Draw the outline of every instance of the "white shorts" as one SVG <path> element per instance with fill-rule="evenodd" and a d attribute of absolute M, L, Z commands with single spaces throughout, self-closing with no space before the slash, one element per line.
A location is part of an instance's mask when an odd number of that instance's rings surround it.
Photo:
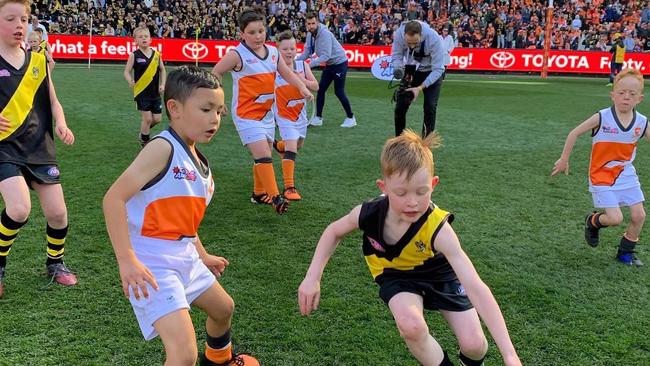
<path fill-rule="evenodd" d="M 303 139 L 306 137 L 307 129 L 307 124 L 298 125 L 296 124 L 292 124 L 288 126 L 286 125 L 282 125 L 278 124 L 278 127 L 282 140 L 294 140 Z"/>
<path fill-rule="evenodd" d="M 645 201 L 645 197 L 639 186 L 627 188 L 628 189 L 592 192 L 592 197 L 595 208 L 609 208 L 628 207 Z"/>
<path fill-rule="evenodd" d="M 238 131 L 242 144 L 245 145 L 259 141 L 265 140 L 270 142 L 274 141 L 275 137 L 275 124 L 265 124 L 258 127 L 250 127 L 240 130 L 238 127 Z"/>
<path fill-rule="evenodd" d="M 189 309 L 191 303 L 216 283 L 216 279 L 212 272 L 203 264 L 192 242 L 180 242 L 172 244 L 157 242 L 153 239 L 147 242 L 134 241 L 133 246 L 136 256 L 152 273 L 159 287 L 157 292 L 148 284 L 149 298 L 141 296 L 140 300 L 136 300 L 131 290 L 130 301 L 139 324 L 142 334 L 147 341 L 154 338 L 159 334 L 152 325 L 160 318 L 179 309 Z"/>

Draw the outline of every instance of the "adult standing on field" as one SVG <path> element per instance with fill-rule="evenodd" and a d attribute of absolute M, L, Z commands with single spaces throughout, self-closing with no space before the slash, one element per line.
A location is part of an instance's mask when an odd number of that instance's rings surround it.
<path fill-rule="evenodd" d="M 426 136 L 434 131 L 436 118 L 437 106 L 442 82 L 445 69 L 444 62 L 447 52 L 443 45 L 442 39 L 439 34 L 425 23 L 415 20 L 403 22 L 393 35 L 392 54 L 392 63 L 396 78 L 400 79 L 404 78 L 401 85 L 409 85 L 406 90 L 397 94 L 394 116 L 395 133 L 398 137 L 406 127 L 406 115 L 411 103 L 416 100 L 421 91 L 424 96 L 424 116 L 422 136 Z"/>
<path fill-rule="evenodd" d="M 318 14 L 314 12 L 308 12 L 305 17 L 305 24 L 307 31 L 307 35 L 304 52 L 296 59 L 302 61 L 308 59 L 312 68 L 325 64 L 323 68 L 316 101 L 316 115 L 310 120 L 310 125 L 315 126 L 321 126 L 323 122 L 322 118 L 325 99 L 325 94 L 331 83 L 334 82 L 335 90 L 335 94 L 339 100 L 345 111 L 346 117 L 340 127 L 348 128 L 356 126 L 356 120 L 354 116 L 348 99 L 345 92 L 345 82 L 348 69 L 348 61 L 344 49 L 325 25 L 320 24 Z"/>

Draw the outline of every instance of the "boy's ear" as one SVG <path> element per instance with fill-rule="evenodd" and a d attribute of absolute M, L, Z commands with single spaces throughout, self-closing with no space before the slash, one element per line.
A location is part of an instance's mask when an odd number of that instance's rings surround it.
<path fill-rule="evenodd" d="M 377 179 L 376 182 L 377 187 L 378 187 L 383 194 L 385 194 L 385 182 L 381 179 Z"/>
<path fill-rule="evenodd" d="M 176 115 L 180 112 L 180 103 L 177 101 L 173 99 L 169 99 L 166 103 L 166 108 L 170 115 L 170 117 Z"/>
<path fill-rule="evenodd" d="M 439 178 L 438 176 L 434 176 L 432 179 L 432 189 L 436 187 L 436 186 L 439 182 Z"/>

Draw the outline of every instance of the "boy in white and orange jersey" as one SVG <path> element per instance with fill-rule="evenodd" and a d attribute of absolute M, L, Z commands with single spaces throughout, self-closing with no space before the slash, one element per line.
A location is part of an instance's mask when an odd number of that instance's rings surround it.
<path fill-rule="evenodd" d="M 261 8 L 247 8 L 240 14 L 238 21 L 242 42 L 227 54 L 214 66 L 212 73 L 220 79 L 229 71 L 233 80 L 232 117 L 242 142 L 249 149 L 254 160 L 253 173 L 253 193 L 250 200 L 254 203 L 271 204 L 279 215 L 287 211 L 288 203 L 279 191 L 272 162 L 271 145 L 275 138 L 275 121 L 272 109 L 274 98 L 276 72 L 280 74 L 286 81 L 299 89 L 302 97 L 312 101 L 313 97 L 305 85 L 283 61 L 276 48 L 265 44 L 266 36 L 265 16 Z"/>
<path fill-rule="evenodd" d="M 170 120 L 169 128 L 151 140 L 133 162 L 111 187 L 104 197 L 104 212 L 109 234 L 118 262 L 123 291 L 130 301 L 144 337 L 148 340 L 160 335 L 166 351 L 166 365 L 194 365 L 197 360 L 196 336 L 189 312 L 190 303 L 207 313 L 206 328 L 206 347 L 200 365 L 243 366 L 260 366 L 256 359 L 247 355 L 233 355 L 230 332 L 234 301 L 215 279 L 221 275 L 228 263 L 226 258 L 210 255 L 203 246 L 196 232 L 214 192 L 214 184 L 208 162 L 196 148 L 196 143 L 208 143 L 218 130 L 222 114 L 225 110 L 223 90 L 215 77 L 200 68 L 183 66 L 171 72 L 164 96 L 167 114 Z"/>
<path fill-rule="evenodd" d="M 640 266 L 644 265 L 635 255 L 635 249 L 645 218 L 645 212 L 643 207 L 644 197 L 635 168 L 632 164 L 635 157 L 638 140 L 642 137 L 650 138 L 647 128 L 648 124 L 647 118 L 634 109 L 642 101 L 644 84 L 643 76 L 637 69 L 625 69 L 616 76 L 610 95 L 614 105 L 601 110 L 576 127 L 569 133 L 560 159 L 556 161 L 552 176 L 562 172 L 568 175 L 569 167 L 568 161 L 577 137 L 591 130 L 592 140 L 592 147 L 589 174 L 589 187 L 595 207 L 604 211 L 590 213 L 585 220 L 585 238 L 588 244 L 594 247 L 599 244 L 599 228 L 619 225 L 624 221 L 620 207 L 630 207 L 631 221 L 620 241 L 616 259 L 625 265 Z"/>
<path fill-rule="evenodd" d="M 275 118 L 282 140 L 274 142 L 273 146 L 282 156 L 282 167 L 284 182 L 283 196 L 289 200 L 300 200 L 301 197 L 296 188 L 294 175 L 297 152 L 303 145 L 306 137 L 308 122 L 306 108 L 306 102 L 299 89 L 287 82 L 279 73 L 275 80 L 275 101 L 273 107 Z M 277 45 L 281 56 L 289 67 L 311 91 L 318 91 L 319 85 L 307 63 L 295 60 L 296 54 L 296 41 L 291 31 L 287 30 L 276 36 Z"/>

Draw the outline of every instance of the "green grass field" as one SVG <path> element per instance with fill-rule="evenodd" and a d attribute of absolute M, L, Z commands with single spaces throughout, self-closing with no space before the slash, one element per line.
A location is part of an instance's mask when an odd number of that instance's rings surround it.
<path fill-rule="evenodd" d="M 444 84 L 439 105 L 437 129 L 444 138 L 444 147 L 435 152 L 437 174 L 442 178 L 432 197 L 434 202 L 457 215 L 454 227 L 467 253 L 501 305 L 514 343 L 525 365 L 650 365 L 650 292 L 650 268 L 626 268 L 613 260 L 623 227 L 604 229 L 599 248 L 588 247 L 583 240 L 582 219 L 592 209 L 586 174 L 591 140 L 581 137 L 572 156 L 571 175 L 549 178 L 570 129 L 610 102 L 604 79 L 554 77 L 542 82 L 538 77 L 465 75 L 451 74 Z M 235 350 L 253 353 L 265 365 L 317 366 L 348 365 L 417 365 L 402 341 L 386 306 L 382 303 L 362 256 L 358 232 L 342 242 L 324 273 L 321 306 L 309 319 L 298 315 L 297 292 L 323 228 L 358 204 L 378 194 L 379 153 L 384 141 L 393 134 L 392 107 L 386 83 L 371 79 L 368 73 L 350 73 L 347 88 L 359 125 L 351 130 L 338 127 L 345 116 L 331 89 L 327 97 L 324 127 L 310 128 L 305 148 L 298 155 L 296 179 L 304 200 L 293 205 L 285 216 L 277 216 L 271 208 L 252 205 L 248 200 L 252 189 L 250 153 L 241 144 L 230 118 L 225 119 L 214 141 L 201 149 L 211 161 L 217 191 L 199 232 L 208 251 L 228 258 L 231 262 L 221 282 L 237 303 L 233 327 Z M 53 77 L 70 126 L 78 139 L 72 147 L 57 145 L 70 221 L 66 263 L 79 274 L 80 284 L 74 288 L 46 287 L 44 219 L 34 194 L 30 220 L 17 239 L 8 260 L 5 297 L 0 300 L 0 365 L 153 365 L 162 363 L 164 353 L 160 340 L 144 342 L 128 301 L 122 295 L 116 262 L 105 228 L 100 202 L 106 190 L 139 151 L 137 136 L 139 117 L 119 66 L 93 66 L 58 65 Z M 457 352 L 456 340 L 438 313 L 426 313 L 431 332 L 451 355 Z M 650 189 L 650 149 L 645 141 L 640 144 L 636 164 L 644 188 Z M 650 265 L 649 232 L 643 229 L 638 257 Z M 421 96 L 409 115 L 409 128 L 421 130 Z M 200 350 L 203 346 L 205 314 L 193 310 Z M 488 335 L 490 346 L 487 365 L 503 364 L 498 351 Z M 646 101 L 637 109 L 650 114 Z M 276 158 L 276 176 L 281 179 L 280 166 Z M 231 95 L 227 77 L 226 95 Z"/>

